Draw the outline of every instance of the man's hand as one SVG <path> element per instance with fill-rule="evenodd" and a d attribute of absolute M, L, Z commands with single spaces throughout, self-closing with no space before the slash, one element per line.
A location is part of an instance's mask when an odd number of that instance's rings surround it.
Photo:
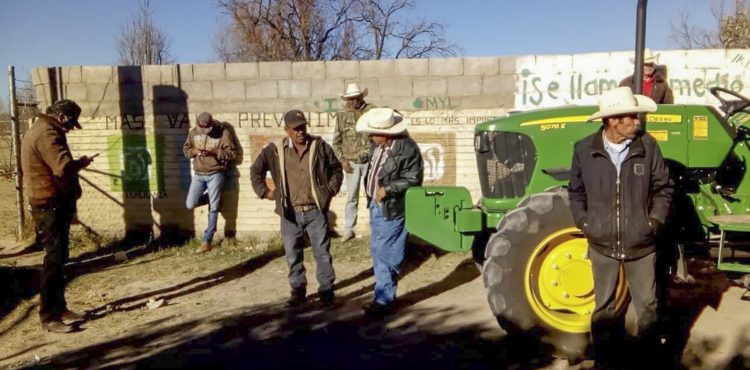
<path fill-rule="evenodd" d="M 377 187 L 375 198 L 376 202 L 381 202 L 386 195 L 385 188 L 383 187 Z"/>
<path fill-rule="evenodd" d="M 80 164 L 80 169 L 82 169 L 88 167 L 93 161 L 93 157 L 83 156 L 78 159 L 78 160 Z"/>
<path fill-rule="evenodd" d="M 341 162 L 343 169 L 345 172 L 350 174 L 353 173 L 353 168 L 351 165 L 350 161 L 346 160 L 347 159 L 342 159 Z"/>
<path fill-rule="evenodd" d="M 275 189 L 273 188 L 269 188 L 265 195 L 265 199 L 271 200 L 275 200 Z"/>
<path fill-rule="evenodd" d="M 203 151 L 203 150 L 196 148 L 192 148 L 191 151 L 192 155 L 195 156 L 201 156 L 201 154 Z"/>

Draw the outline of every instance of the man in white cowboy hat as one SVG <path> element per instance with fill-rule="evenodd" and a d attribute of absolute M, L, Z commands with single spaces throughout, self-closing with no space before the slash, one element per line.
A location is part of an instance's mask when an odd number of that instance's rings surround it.
<path fill-rule="evenodd" d="M 418 145 L 408 134 L 402 115 L 391 108 L 372 108 L 357 121 L 356 131 L 368 134 L 373 143 L 370 153 L 370 167 L 365 178 L 365 188 L 370 212 L 371 242 L 370 246 L 375 279 L 374 301 L 364 308 L 366 313 L 373 316 L 383 316 L 392 311 L 397 289 L 397 280 L 401 263 L 404 257 L 407 234 L 404 217 L 405 207 L 405 192 L 409 187 L 421 185 L 423 180 L 423 160 Z"/>
<path fill-rule="evenodd" d="M 673 104 L 674 102 L 672 91 L 661 72 L 657 71 L 658 58 L 659 54 L 655 54 L 649 49 L 644 49 L 643 76 L 643 94 L 651 98 L 657 104 Z M 630 75 L 621 81 L 619 86 L 626 86 L 633 89 L 634 85 L 634 75 Z M 632 64 L 635 58 L 630 58 Z"/>
<path fill-rule="evenodd" d="M 619 87 L 600 95 L 599 110 L 589 117 L 589 121 L 602 119 L 603 125 L 601 129 L 576 144 L 572 163 L 568 190 L 571 210 L 576 224 L 588 239 L 588 255 L 591 260 L 594 280 L 595 306 L 591 321 L 595 366 L 599 368 L 620 368 L 624 360 L 623 351 L 625 309 L 618 309 L 615 298 L 620 270 L 624 271 L 637 317 L 638 335 L 637 343 L 644 350 L 654 351 L 658 346 L 654 331 L 657 320 L 657 309 L 655 263 L 656 238 L 665 222 L 670 209 L 673 190 L 668 171 L 659 148 L 654 138 L 641 130 L 640 114 L 656 111 L 657 106 L 653 100 L 643 95 L 634 95 L 629 87 Z"/>
<path fill-rule="evenodd" d="M 336 122 L 332 147 L 341 162 L 344 171 L 347 197 L 345 208 L 344 231 L 342 235 L 342 242 L 347 242 L 355 237 L 354 229 L 357 220 L 360 184 L 368 168 L 370 141 L 366 134 L 357 132 L 355 128 L 357 120 L 373 106 L 365 102 L 364 98 L 368 93 L 367 87 L 363 90 L 355 83 L 348 84 L 344 93 L 339 95 L 346 101 L 345 109 L 336 114 Z"/>

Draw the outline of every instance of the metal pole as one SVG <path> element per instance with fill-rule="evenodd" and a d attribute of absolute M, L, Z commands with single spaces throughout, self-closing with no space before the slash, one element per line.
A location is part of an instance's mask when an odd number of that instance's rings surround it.
<path fill-rule="evenodd" d="M 646 22 L 646 16 L 647 0 L 639 0 L 637 6 L 636 42 L 635 43 L 634 77 L 634 85 L 633 92 L 637 94 L 643 94 L 643 66 L 645 42 Z"/>
<path fill-rule="evenodd" d="M 12 125 L 12 150 L 15 163 L 15 175 L 16 197 L 18 217 L 17 232 L 17 239 L 21 240 L 23 236 L 23 232 L 25 219 L 22 181 L 23 183 L 23 176 L 21 166 L 20 141 L 20 132 L 18 118 L 16 93 L 15 92 L 15 81 L 14 66 L 8 66 L 8 72 L 11 121 Z"/>

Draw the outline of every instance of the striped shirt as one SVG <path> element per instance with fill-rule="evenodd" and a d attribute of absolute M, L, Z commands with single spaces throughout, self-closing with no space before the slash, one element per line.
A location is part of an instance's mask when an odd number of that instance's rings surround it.
<path fill-rule="evenodd" d="M 374 199 L 379 185 L 377 181 L 380 172 L 385 162 L 392 154 L 392 147 L 393 141 L 390 141 L 385 144 L 376 147 L 370 161 L 371 164 L 367 178 L 366 190 L 367 196 Z"/>

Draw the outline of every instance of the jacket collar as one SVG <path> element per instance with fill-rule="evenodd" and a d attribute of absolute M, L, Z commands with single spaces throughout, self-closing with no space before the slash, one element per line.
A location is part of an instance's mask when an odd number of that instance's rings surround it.
<path fill-rule="evenodd" d="M 605 149 L 603 139 L 603 133 L 604 127 L 602 126 L 594 135 L 592 142 L 590 146 L 592 156 L 598 155 L 608 156 Z M 643 134 L 643 131 L 639 131 L 635 138 L 633 138 L 629 146 L 629 151 L 627 156 L 630 157 L 638 155 L 643 156 L 645 153 L 645 149 L 641 138 Z"/>

